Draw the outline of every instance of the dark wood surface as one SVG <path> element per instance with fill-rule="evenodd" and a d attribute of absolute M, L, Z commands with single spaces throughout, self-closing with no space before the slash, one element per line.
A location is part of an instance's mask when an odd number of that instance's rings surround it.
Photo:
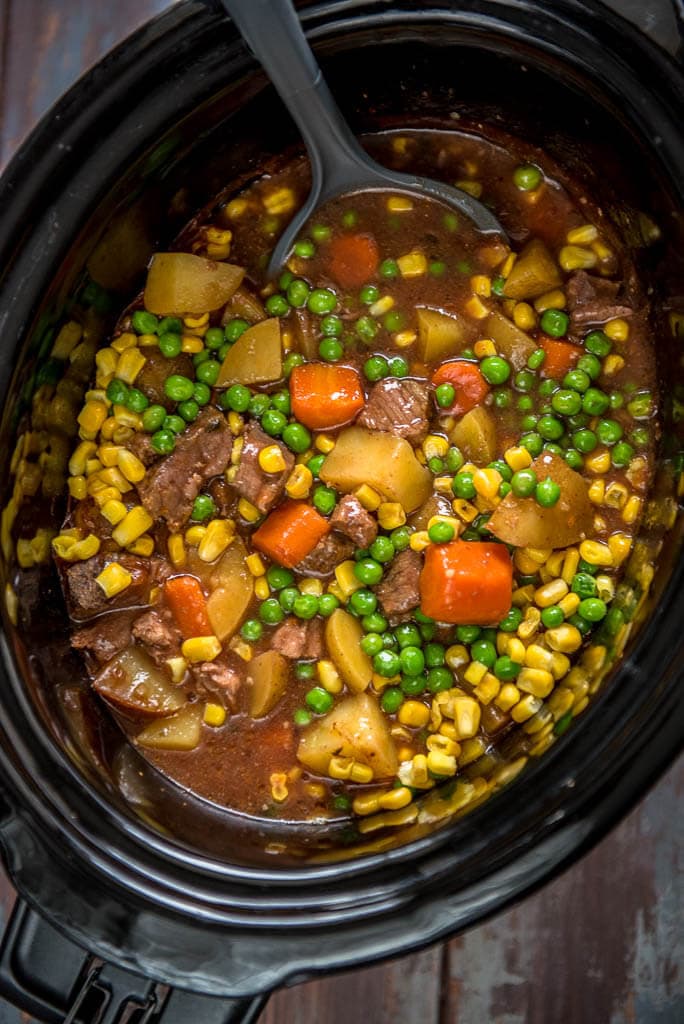
<path fill-rule="evenodd" d="M 345 1024 L 354 1019 L 370 1024 L 675 1024 L 684 1021 L 684 826 L 681 811 L 684 783 L 684 760 L 680 760 L 620 826 L 587 856 L 558 879 L 511 910 L 445 944 L 394 962 L 299 986 L 273 996 L 259 1024 Z M 4 164 L 51 103 L 92 63 L 146 19 L 169 6 L 166 0 L 25 0 L 0 0 L 0 166 Z M 27 1022 L 13 1007 L 0 1003 L 0 1024 Z M 0 876 L 0 895 L 5 916 L 14 898 L 9 883 Z"/>

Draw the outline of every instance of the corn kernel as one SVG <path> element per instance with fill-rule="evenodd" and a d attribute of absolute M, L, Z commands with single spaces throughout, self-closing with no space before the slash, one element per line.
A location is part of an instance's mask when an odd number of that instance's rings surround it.
<path fill-rule="evenodd" d="M 292 188 L 282 187 L 266 195 L 263 200 L 264 207 L 269 215 L 274 216 L 290 212 L 294 208 L 295 198 Z"/>
<path fill-rule="evenodd" d="M 108 347 L 100 350 L 96 354 L 95 360 L 96 368 L 96 383 L 101 387 L 105 387 L 114 376 L 118 359 L 118 353 L 113 349 Z"/>
<path fill-rule="evenodd" d="M 183 656 L 189 663 L 197 663 L 207 661 L 213 661 L 221 651 L 221 643 L 215 635 L 193 637 L 184 641 L 181 648 Z"/>
<path fill-rule="evenodd" d="M 486 357 L 496 355 L 497 351 L 495 344 L 491 339 L 479 339 L 473 346 L 473 350 L 475 355 L 478 359 L 482 359 Z"/>
<path fill-rule="evenodd" d="M 602 566 L 612 566 L 614 563 L 614 558 L 609 546 L 603 543 L 591 540 L 586 540 L 581 542 L 579 549 L 580 557 L 585 561 L 593 565 Z"/>
<path fill-rule="evenodd" d="M 154 551 L 155 544 L 153 538 L 148 534 L 143 534 L 125 549 L 130 553 L 145 557 L 151 556 Z"/>
<path fill-rule="evenodd" d="M 487 673 L 487 667 L 480 662 L 474 661 L 470 663 L 465 671 L 464 676 L 465 680 L 473 686 L 477 686 L 483 679 Z"/>
<path fill-rule="evenodd" d="M 533 307 L 528 302 L 517 302 L 513 309 L 513 322 L 521 331 L 529 331 L 535 328 L 537 320 Z"/>
<path fill-rule="evenodd" d="M 619 343 L 627 341 L 630 331 L 630 326 L 627 320 L 620 318 L 616 318 L 605 324 L 603 328 L 604 333 L 612 340 Z"/>
<path fill-rule="evenodd" d="M 413 210 L 413 201 L 407 196 L 400 195 L 402 196 L 392 196 L 387 199 L 386 206 L 388 211 L 392 213 L 405 212 Z"/>
<path fill-rule="evenodd" d="M 533 667 L 526 667 L 521 670 L 516 680 L 516 684 L 519 690 L 532 695 L 541 699 L 547 697 L 551 692 L 554 686 L 554 678 L 552 673 L 545 669 Z"/>
<path fill-rule="evenodd" d="M 83 500 L 87 495 L 87 487 L 86 478 L 81 475 L 78 476 L 70 477 L 67 483 L 69 493 L 72 498 L 76 500 Z"/>
<path fill-rule="evenodd" d="M 537 313 L 541 314 L 548 309 L 564 309 L 566 305 L 566 297 L 564 292 L 560 289 L 555 289 L 540 296 L 534 300 L 534 307 Z"/>
<path fill-rule="evenodd" d="M 426 746 L 429 751 L 439 752 L 448 756 L 456 757 L 460 752 L 460 745 L 453 739 L 441 733 L 434 733 L 426 738 Z"/>
<path fill-rule="evenodd" d="M 357 578 L 354 571 L 356 563 L 352 560 L 346 560 L 336 566 L 334 571 L 337 584 L 342 594 L 345 601 L 357 590 L 362 588 L 363 584 Z"/>
<path fill-rule="evenodd" d="M 620 355 L 612 353 L 605 358 L 603 365 L 603 373 L 607 376 L 613 376 L 625 367 L 625 359 Z"/>
<path fill-rule="evenodd" d="M 534 599 L 536 604 L 542 608 L 546 608 L 558 603 L 568 592 L 569 588 L 567 583 L 562 579 L 555 579 L 539 588 L 535 592 Z"/>
<path fill-rule="evenodd" d="M 226 711 L 222 705 L 214 703 L 207 703 L 204 710 L 203 720 L 206 724 L 213 727 L 219 727 L 223 725 L 226 719 Z"/>
<path fill-rule="evenodd" d="M 482 185 L 480 182 L 467 179 L 462 179 L 454 183 L 455 187 L 463 191 L 477 199 L 481 197 L 483 189 Z"/>
<path fill-rule="evenodd" d="M 116 527 L 112 533 L 112 537 L 117 544 L 122 547 L 126 547 L 140 536 L 151 528 L 153 524 L 153 520 L 147 511 L 143 506 L 134 506 L 126 515 Z"/>
<path fill-rule="evenodd" d="M 208 563 L 214 561 L 223 554 L 235 536 L 235 528 L 233 520 L 217 519 L 210 522 L 206 528 L 206 532 L 198 544 L 198 555 L 201 560 Z"/>
<path fill-rule="evenodd" d="M 503 685 L 497 696 L 494 699 L 495 705 L 505 712 L 509 711 L 519 702 L 521 695 L 517 687 L 513 683 L 508 683 Z"/>
<path fill-rule="evenodd" d="M 457 740 L 464 740 L 475 736 L 479 729 L 481 717 L 481 708 L 477 701 L 467 695 L 453 699 L 453 716 Z"/>
<path fill-rule="evenodd" d="M 313 475 L 306 465 L 296 465 L 287 480 L 286 485 L 286 492 L 290 498 L 297 499 L 305 498 L 309 494 L 313 481 Z"/>
<path fill-rule="evenodd" d="M 413 551 L 418 552 L 425 550 L 431 542 L 427 530 L 423 530 L 411 534 L 409 542 L 410 549 Z"/>
<path fill-rule="evenodd" d="M 438 751 L 430 751 L 427 755 L 427 761 L 428 771 L 435 775 L 442 776 L 451 776 L 456 774 L 457 765 L 455 756 L 450 756 Z"/>
<path fill-rule="evenodd" d="M 525 654 L 525 665 L 530 668 L 542 669 L 550 672 L 553 662 L 553 655 L 551 651 L 544 647 L 538 644 L 530 644 L 527 648 Z"/>
<path fill-rule="evenodd" d="M 603 449 L 595 452 L 585 458 L 585 466 L 591 473 L 603 474 L 607 473 L 610 468 L 611 462 L 610 451 Z"/>
<path fill-rule="evenodd" d="M 258 552 L 254 552 L 245 558 L 245 563 L 252 576 L 258 577 L 265 575 L 266 569 L 262 559 Z"/>
<path fill-rule="evenodd" d="M 510 469 L 515 472 L 518 470 L 528 468 L 532 462 L 532 457 L 529 451 L 525 447 L 510 447 L 504 453 L 504 459 Z"/>
<path fill-rule="evenodd" d="M 244 498 L 240 498 L 238 505 L 238 509 L 239 515 L 249 523 L 254 523 L 260 518 L 260 514 L 257 508 Z"/>
<path fill-rule="evenodd" d="M 96 577 L 96 581 L 104 593 L 106 598 L 110 598 L 120 593 L 132 584 L 133 576 L 122 566 L 116 562 L 112 562 L 103 569 Z"/>
<path fill-rule="evenodd" d="M 100 539 L 92 533 L 81 539 L 76 539 L 75 541 L 71 538 L 65 541 L 63 534 L 53 539 L 52 543 L 53 549 L 58 556 L 68 561 L 84 561 L 98 553 L 100 546 Z"/>
<path fill-rule="evenodd" d="M 632 538 L 624 533 L 615 533 L 608 538 L 608 548 L 613 561 L 609 564 L 616 565 L 620 565 L 625 559 L 631 550 L 632 544 Z"/>
<path fill-rule="evenodd" d="M 50 357 L 64 361 L 68 359 L 75 347 L 81 339 L 82 335 L 82 326 L 75 321 L 70 320 L 63 325 L 58 333 L 53 345 Z"/>
<path fill-rule="evenodd" d="M 397 717 L 401 724 L 415 728 L 421 728 L 427 725 L 430 718 L 430 711 L 428 707 L 421 702 L 414 700 L 407 700 L 400 706 Z"/>
<path fill-rule="evenodd" d="M 96 437 L 97 433 L 107 417 L 107 405 L 101 401 L 88 401 L 84 406 L 77 418 L 80 429 L 80 436 L 87 440 L 92 441 Z"/>
<path fill-rule="evenodd" d="M 520 723 L 527 721 L 531 718 L 539 711 L 542 706 L 541 700 L 532 694 L 527 694 L 511 709 L 511 716 L 515 722 Z"/>
<path fill-rule="evenodd" d="M 113 408 L 114 417 L 117 423 L 117 427 L 126 427 L 133 431 L 142 431 L 142 420 L 140 416 L 126 408 L 125 406 L 116 404 Z M 117 443 L 122 443 L 116 439 L 116 431 L 114 437 Z M 128 433 L 127 437 L 132 436 Z"/>
<path fill-rule="evenodd" d="M 568 618 L 575 614 L 581 602 L 579 595 L 572 593 L 570 593 L 559 602 L 559 606 L 563 612 L 564 616 Z"/>
<path fill-rule="evenodd" d="M 405 524 L 406 520 L 406 514 L 401 504 L 396 502 L 383 502 L 378 506 L 377 513 L 378 522 L 381 527 L 386 530 L 392 530 Z"/>
<path fill-rule="evenodd" d="M 400 786 L 384 794 L 378 798 L 379 807 L 386 810 L 398 810 L 410 804 L 413 798 L 412 792 L 408 787 Z"/>
<path fill-rule="evenodd" d="M 349 778 L 353 782 L 361 784 L 366 784 L 372 781 L 373 777 L 373 771 L 370 766 L 354 761 L 352 765 Z"/>
<path fill-rule="evenodd" d="M 235 198 L 228 203 L 225 211 L 227 216 L 231 219 L 236 219 L 242 216 L 247 211 L 248 205 L 247 201 L 242 198 Z"/>
<path fill-rule="evenodd" d="M 254 593 L 257 599 L 261 601 L 266 600 L 270 595 L 270 589 L 267 581 L 264 577 L 254 578 Z"/>
<path fill-rule="evenodd" d="M 417 339 L 417 332 L 410 330 L 402 330 L 393 335 L 393 339 L 396 345 L 400 348 L 410 347 Z"/>
<path fill-rule="evenodd" d="M 604 501 L 606 488 L 604 479 L 595 479 L 590 485 L 588 489 L 588 495 L 589 499 L 592 503 L 601 506 Z"/>
<path fill-rule="evenodd" d="M 465 665 L 470 661 L 470 657 L 466 647 L 460 644 L 454 644 L 447 648 L 445 654 L 445 661 L 448 666 L 453 672 Z"/>
<path fill-rule="evenodd" d="M 330 693 L 335 694 L 340 693 L 343 687 L 343 682 L 333 662 L 327 659 L 323 659 L 318 661 L 316 668 L 319 681 L 325 690 Z"/>
<path fill-rule="evenodd" d="M 287 467 L 280 445 L 274 444 L 264 446 L 259 452 L 258 459 L 260 468 L 265 472 L 270 474 L 283 472 Z"/>
<path fill-rule="evenodd" d="M 427 460 L 435 457 L 440 458 L 444 458 L 448 452 L 449 446 L 448 440 L 443 436 L 436 434 L 429 434 L 423 442 L 422 449 Z"/>
<path fill-rule="evenodd" d="M 181 348 L 182 352 L 193 355 L 202 351 L 204 347 L 203 343 L 200 337 L 188 334 L 183 334 Z"/>
<path fill-rule="evenodd" d="M 380 810 L 379 797 L 368 794 L 363 794 L 355 797 L 352 804 L 352 808 L 355 814 L 362 816 L 370 815 Z"/>
<path fill-rule="evenodd" d="M 385 295 L 372 304 L 369 308 L 369 312 L 371 316 L 376 317 L 382 316 L 393 308 L 395 301 L 393 297 L 389 295 Z"/>
<path fill-rule="evenodd" d="M 636 522 L 640 515 L 642 504 L 642 499 L 635 495 L 632 495 L 626 503 L 622 512 L 622 518 L 625 523 L 632 525 Z"/>
<path fill-rule="evenodd" d="M 573 625 L 569 623 L 565 623 L 560 626 L 552 629 L 547 629 L 545 633 L 545 640 L 547 644 L 552 650 L 563 653 L 572 653 L 580 648 L 582 641 L 582 636 L 578 629 Z"/>
<path fill-rule="evenodd" d="M 465 499 L 457 498 L 452 503 L 452 508 L 456 515 L 462 520 L 467 523 L 471 523 L 478 515 L 478 511 L 476 507 Z"/>
<path fill-rule="evenodd" d="M 559 256 L 559 262 L 563 270 L 567 272 L 582 269 L 590 269 L 596 265 L 598 258 L 595 252 L 587 248 L 575 245 L 566 245 L 561 250 Z"/>
<path fill-rule="evenodd" d="M 281 803 L 288 799 L 289 793 L 287 785 L 287 774 L 283 772 L 274 772 L 270 774 L 269 782 L 271 791 L 271 795 L 274 801 Z"/>
<path fill-rule="evenodd" d="M 497 470 L 492 468 L 485 468 L 483 469 L 477 469 L 473 475 L 473 484 L 478 494 L 490 500 L 497 496 L 499 488 L 503 478 Z"/>
<path fill-rule="evenodd" d="M 118 466 L 125 479 L 132 483 L 138 483 L 144 478 L 146 471 L 144 464 L 136 455 L 124 448 L 119 448 L 118 452 L 117 461 Z"/>
<path fill-rule="evenodd" d="M 354 491 L 354 495 L 367 511 L 376 511 L 382 503 L 382 499 L 379 493 L 368 485 L 364 483 Z"/>
<path fill-rule="evenodd" d="M 123 381 L 127 384 L 132 385 L 145 364 L 146 358 L 140 350 L 136 347 L 131 347 L 122 352 L 117 362 L 116 373 L 117 378 Z"/>
<path fill-rule="evenodd" d="M 315 438 L 315 446 L 318 451 L 324 454 L 329 454 L 335 446 L 335 438 L 329 435 L 321 434 Z"/>
<path fill-rule="evenodd" d="M 482 319 L 489 315 L 489 309 L 481 300 L 479 296 L 474 295 L 469 298 L 464 305 L 464 309 L 468 316 L 477 320 Z"/>
<path fill-rule="evenodd" d="M 471 289 L 474 294 L 483 298 L 487 298 L 491 296 L 491 278 L 487 275 L 480 274 L 476 275 L 473 275 L 470 280 Z"/>
<path fill-rule="evenodd" d="M 474 692 L 480 703 L 486 706 L 496 697 L 500 689 L 501 685 L 500 681 L 490 672 L 487 671 L 481 682 L 475 687 Z"/>
<path fill-rule="evenodd" d="M 579 245 L 581 246 L 590 244 L 598 239 L 598 229 L 592 224 L 585 224 L 581 226 L 570 230 L 567 234 L 567 242 L 571 245 Z"/>

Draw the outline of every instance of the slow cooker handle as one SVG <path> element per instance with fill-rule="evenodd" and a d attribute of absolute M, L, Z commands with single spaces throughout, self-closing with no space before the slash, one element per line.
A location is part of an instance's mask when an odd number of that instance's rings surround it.
<path fill-rule="evenodd" d="M 18 898 L 4 933 L 0 947 L 0 995 L 45 1024 L 128 1024 L 132 1020 L 139 1024 L 256 1024 L 269 994 L 233 999 L 205 996 L 161 984 L 105 962 L 90 954 L 66 938 L 22 900 Z"/>

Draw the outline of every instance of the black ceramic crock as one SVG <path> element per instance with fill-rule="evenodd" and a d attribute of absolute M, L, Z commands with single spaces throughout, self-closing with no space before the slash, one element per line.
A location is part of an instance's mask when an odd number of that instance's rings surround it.
<path fill-rule="evenodd" d="M 345 112 L 359 133 L 393 123 L 488 121 L 541 146 L 596 194 L 631 248 L 644 245 L 644 224 L 658 223 L 661 239 L 637 255 L 653 297 L 664 407 L 658 490 L 646 541 L 660 549 L 651 594 L 643 597 L 622 662 L 569 731 L 490 800 L 461 817 L 402 836 L 393 846 L 346 856 L 321 853 L 314 834 L 300 836 L 304 857 L 285 859 L 262 850 L 278 836 L 185 795 L 144 771 L 77 699 L 69 729 L 56 708 L 55 692 L 78 694 L 79 663 L 67 650 L 65 612 L 50 571 L 18 571 L 9 544 L 1 559 L 2 587 L 12 583 L 20 595 L 18 627 L 4 607 L 0 652 L 0 839 L 5 865 L 21 897 L 0 955 L 0 990 L 41 1019 L 114 1022 L 138 1007 L 137 1021 L 255 1020 L 266 993 L 279 985 L 420 948 L 497 911 L 574 859 L 609 828 L 672 760 L 681 743 L 682 583 L 678 522 L 671 493 L 678 390 L 684 377 L 671 327 L 684 304 L 684 147 L 681 69 L 675 59 L 601 4 L 568 0 L 462 0 L 457 4 L 339 0 L 303 7 L 302 19 Z M 104 59 L 55 106 L 16 155 L 0 184 L 0 388 L 4 408 L 0 438 L 4 508 L 11 495 L 10 456 L 38 388 L 55 386 L 60 367 L 48 357 L 60 324 L 77 305 L 94 335 L 105 330 L 111 310 L 134 292 L 151 249 L 168 244 L 186 217 L 242 173 L 244 181 L 298 141 L 281 107 L 217 6 L 182 0 Z M 56 526 L 61 500 L 51 495 L 41 505 L 42 525 Z"/>

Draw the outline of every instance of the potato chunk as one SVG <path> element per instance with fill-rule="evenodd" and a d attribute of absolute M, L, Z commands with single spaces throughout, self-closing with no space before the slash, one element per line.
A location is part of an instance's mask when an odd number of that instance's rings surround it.
<path fill-rule="evenodd" d="M 533 339 L 502 314 L 495 311 L 488 316 L 484 326 L 484 335 L 492 339 L 499 354 L 507 359 L 516 371 L 524 368 L 530 355 L 535 351 L 536 345 Z"/>
<path fill-rule="evenodd" d="M 279 319 L 274 317 L 259 322 L 246 330 L 229 350 L 222 364 L 217 381 L 217 387 L 225 387 L 235 383 L 250 384 L 273 382 L 282 377 L 282 349 Z"/>
<path fill-rule="evenodd" d="M 416 351 L 420 359 L 427 363 L 438 362 L 461 351 L 473 335 L 472 326 L 456 313 L 445 313 L 434 309 L 419 307 L 417 311 L 418 327 L 418 336 Z"/>
<path fill-rule="evenodd" d="M 593 522 L 593 510 L 588 495 L 587 482 L 557 455 L 545 452 L 531 464 L 539 482 L 549 477 L 561 487 L 561 493 L 558 502 L 550 508 L 541 507 L 534 498 L 520 498 L 510 493 L 499 505 L 488 522 L 488 529 L 497 537 L 507 543 L 521 547 L 548 548 L 555 549 L 567 547 L 580 541 L 591 533 Z"/>
<path fill-rule="evenodd" d="M 426 500 L 432 490 L 432 478 L 430 472 L 419 463 L 410 444 L 404 439 L 388 433 L 371 431 L 354 426 L 341 431 L 334 449 L 326 457 L 320 471 L 321 480 L 348 494 L 365 483 L 378 491 L 390 502 L 399 502 L 407 513 L 414 511 Z"/>
<path fill-rule="evenodd" d="M 360 647 L 363 631 L 357 619 L 342 609 L 337 608 L 327 620 L 325 630 L 325 637 L 327 648 L 336 667 L 347 685 L 352 692 L 360 692 L 366 689 L 371 682 L 373 671 L 371 660 Z"/>
<path fill-rule="evenodd" d="M 273 649 L 262 653 L 249 662 L 247 679 L 249 690 L 249 713 L 252 718 L 263 718 L 274 708 L 285 692 L 288 675 L 288 664 L 283 655 Z"/>
<path fill-rule="evenodd" d="M 148 748 L 162 750 L 180 750 L 184 751 L 194 749 L 200 744 L 204 705 L 195 703 L 186 705 L 174 715 L 153 721 L 142 730 L 136 737 L 136 744 Z"/>
<path fill-rule="evenodd" d="M 149 269 L 144 294 L 145 309 L 162 316 L 205 313 L 218 309 L 228 301 L 242 282 L 245 269 L 235 265 L 219 262 L 187 253 L 158 253 L 153 256 Z"/>
<path fill-rule="evenodd" d="M 154 716 L 167 715 L 181 708 L 186 701 L 184 692 L 171 682 L 164 673 L 140 647 L 131 646 L 113 657 L 98 673 L 93 682 L 93 687 L 106 701 L 122 711 Z"/>
<path fill-rule="evenodd" d="M 492 415 L 486 407 L 480 405 L 466 413 L 452 429 L 449 436 L 450 441 L 460 449 L 466 460 L 482 465 L 496 459 L 497 437 L 495 421 Z"/>
<path fill-rule="evenodd" d="M 375 779 L 391 778 L 397 772 L 398 760 L 388 721 L 380 709 L 376 698 L 365 692 L 341 700 L 328 714 L 306 728 L 301 737 L 297 753 L 298 760 L 313 772 L 322 775 L 327 773 L 330 758 L 335 755 L 351 758 L 372 768 Z"/>
<path fill-rule="evenodd" d="M 540 239 L 532 239 L 522 250 L 514 264 L 504 286 L 504 294 L 506 298 L 521 299 L 535 298 L 559 286 L 562 280 L 558 266 L 545 244 Z"/>
<path fill-rule="evenodd" d="M 245 562 L 246 552 L 242 541 L 236 538 L 226 550 L 216 564 L 212 565 L 208 583 L 211 591 L 207 600 L 207 611 L 212 628 L 216 636 L 223 642 L 231 637 L 239 627 L 253 596 L 253 580 Z M 205 562 L 198 571 L 202 576 L 206 575 L 207 566 Z"/>

